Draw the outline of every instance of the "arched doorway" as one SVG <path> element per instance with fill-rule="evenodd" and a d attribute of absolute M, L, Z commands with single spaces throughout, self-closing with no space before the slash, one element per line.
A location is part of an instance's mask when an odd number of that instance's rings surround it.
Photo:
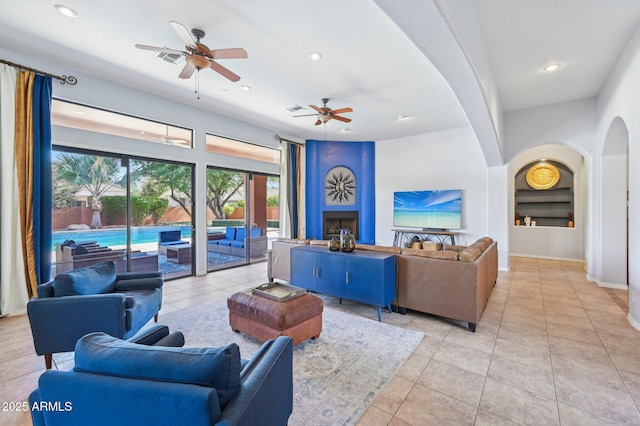
<path fill-rule="evenodd" d="M 610 287 L 628 287 L 628 213 L 628 154 L 629 136 L 627 128 L 622 119 L 618 117 L 612 123 L 607 133 L 603 146 L 601 161 L 601 210 L 602 214 L 600 219 L 601 241 L 599 254 L 600 272 L 598 279 L 598 284 Z"/>

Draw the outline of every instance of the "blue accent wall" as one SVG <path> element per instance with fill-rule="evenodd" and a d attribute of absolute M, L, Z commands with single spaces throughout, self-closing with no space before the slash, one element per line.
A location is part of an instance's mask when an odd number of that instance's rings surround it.
<path fill-rule="evenodd" d="M 322 229 L 323 211 L 359 211 L 359 238 L 358 242 L 366 244 L 375 244 L 375 147 L 374 142 L 342 142 L 306 140 L 306 238 L 322 239 L 323 235 Z M 337 206 L 325 204 L 325 184 L 324 180 L 327 173 L 336 166 L 344 166 L 353 171 L 356 179 L 356 205 Z"/>

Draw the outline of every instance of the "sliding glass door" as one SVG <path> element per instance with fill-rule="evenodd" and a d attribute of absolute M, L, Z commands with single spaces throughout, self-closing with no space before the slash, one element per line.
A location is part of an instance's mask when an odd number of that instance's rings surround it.
<path fill-rule="evenodd" d="M 207 212 L 208 234 L 207 248 L 208 270 L 212 271 L 259 261 L 265 261 L 269 242 L 269 235 L 277 235 L 278 225 L 277 210 L 278 203 L 279 177 L 260 174 L 207 167 Z"/>
<path fill-rule="evenodd" d="M 53 224 L 52 242 L 53 260 L 52 275 L 109 260 L 115 262 L 117 272 L 136 271 L 161 271 L 166 279 L 193 274 L 192 230 L 193 224 L 191 206 L 193 182 L 193 166 L 80 150 L 61 149 L 54 149 L 52 174 L 54 207 L 52 212 Z"/>

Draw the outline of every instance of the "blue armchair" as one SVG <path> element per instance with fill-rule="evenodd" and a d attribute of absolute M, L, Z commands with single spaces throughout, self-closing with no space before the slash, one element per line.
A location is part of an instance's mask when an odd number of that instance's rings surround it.
<path fill-rule="evenodd" d="M 234 343 L 218 348 L 184 348 L 145 346 L 114 338 L 102 333 L 93 333 L 79 339 L 75 352 L 75 367 L 73 371 L 47 371 L 40 376 L 38 387 L 28 398 L 34 426 L 49 425 L 168 425 L 185 424 L 192 425 L 285 426 L 293 409 L 292 339 L 283 336 L 265 342 L 250 360 L 241 360 L 238 346 Z"/>
<path fill-rule="evenodd" d="M 78 339 L 91 332 L 101 331 L 116 337 L 126 339 L 132 337 L 153 317 L 157 322 L 157 315 L 161 307 L 163 279 L 159 272 L 148 272 L 115 274 L 115 263 L 108 261 L 56 275 L 54 280 L 37 286 L 37 297 L 28 302 L 27 311 L 33 337 L 36 354 L 45 356 L 46 369 L 51 369 L 53 353 L 73 351 Z"/>

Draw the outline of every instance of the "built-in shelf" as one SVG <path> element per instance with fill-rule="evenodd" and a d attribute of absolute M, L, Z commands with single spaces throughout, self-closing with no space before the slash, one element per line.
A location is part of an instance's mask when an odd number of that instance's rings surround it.
<path fill-rule="evenodd" d="M 573 221 L 574 204 L 573 181 L 573 172 L 560 163 L 551 162 L 560 172 L 560 179 L 554 187 L 547 189 L 535 189 L 530 187 L 526 181 L 526 174 L 530 168 L 539 163 L 535 162 L 523 167 L 515 176 L 515 212 L 520 215 L 522 225 L 525 216 L 530 216 L 531 220 L 536 222 L 536 226 L 568 227 L 570 216 Z"/>

